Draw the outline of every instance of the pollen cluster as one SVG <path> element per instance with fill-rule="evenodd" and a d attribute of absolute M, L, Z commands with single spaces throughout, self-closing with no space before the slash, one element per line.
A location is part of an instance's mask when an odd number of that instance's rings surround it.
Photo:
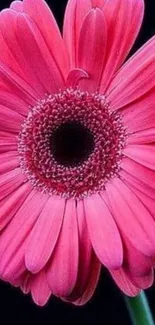
<path fill-rule="evenodd" d="M 73 197 L 78 199 L 96 192 L 103 190 L 107 181 L 119 173 L 119 164 L 122 157 L 122 151 L 125 141 L 125 131 L 119 114 L 111 111 L 105 97 L 97 93 L 92 94 L 88 92 L 84 92 L 77 89 L 68 88 L 37 103 L 37 105 L 31 109 L 21 128 L 18 141 L 18 148 L 20 159 L 20 163 L 22 170 L 27 176 L 27 178 L 35 188 L 45 193 L 54 194 L 67 198 Z M 65 131 L 69 139 L 71 126 L 75 133 L 77 127 L 77 135 L 75 139 L 79 136 L 85 135 L 85 144 L 81 143 L 81 153 L 80 151 L 79 142 L 77 147 L 79 151 L 73 153 L 76 155 L 72 159 L 63 157 L 64 150 L 60 150 L 59 146 L 63 148 L 63 138 L 58 140 L 56 135 Z M 76 143 L 71 144 L 76 147 Z M 60 151 L 60 154 L 55 154 Z"/>

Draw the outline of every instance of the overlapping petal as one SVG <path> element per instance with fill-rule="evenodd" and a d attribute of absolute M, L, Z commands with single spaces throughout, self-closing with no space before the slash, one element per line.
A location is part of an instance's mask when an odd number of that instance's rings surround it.
<path fill-rule="evenodd" d="M 86 1 L 80 0 L 69 0 L 67 6 L 64 19 L 63 37 L 68 51 L 69 58 L 70 64 L 70 68 L 71 70 L 77 67 L 77 62 L 78 44 L 81 27 L 84 20 L 84 19 L 89 11 L 92 7 L 91 6 L 90 0 L 84 0 Z"/>
<path fill-rule="evenodd" d="M 113 79 L 108 89 L 108 98 L 112 109 L 116 110 L 130 104 L 130 109 L 132 113 L 135 100 L 142 98 L 148 92 L 155 86 L 155 72 L 154 68 L 155 52 L 155 37 L 151 38 L 143 47 L 132 56 L 120 70 Z M 148 106 L 150 103 L 148 100 Z M 146 97 L 146 102 L 148 99 Z"/>
<path fill-rule="evenodd" d="M 142 253 L 148 256 L 155 256 L 155 239 L 154 235 L 155 231 L 155 223 L 151 215 L 148 211 L 143 204 L 131 190 L 119 178 L 115 178 L 108 184 L 107 184 L 106 188 L 110 202 L 113 211 L 113 215 L 118 225 L 121 230 L 128 238 L 136 249 Z M 124 222 L 128 226 L 124 227 Z"/>
<path fill-rule="evenodd" d="M 143 130 L 130 135 L 131 136 L 127 139 L 127 143 L 130 144 L 150 144 L 155 142 L 155 128 L 148 128 L 150 129 Z"/>
<path fill-rule="evenodd" d="M 92 10 L 101 10 L 105 21 L 105 26 L 102 30 L 106 29 L 107 33 L 107 42 L 104 46 L 104 54 L 103 53 L 103 47 L 98 56 L 99 61 L 106 55 L 105 63 L 103 67 L 100 88 L 101 93 L 105 92 L 110 81 L 125 59 L 129 52 L 136 38 L 141 26 L 144 10 L 144 4 L 143 0 L 138 1 L 134 0 L 125 1 L 119 0 L 110 1 L 100 0 L 88 0 L 84 1 L 80 0 L 70 0 L 68 3 L 65 16 L 64 27 L 64 39 L 69 53 L 70 63 L 70 68 L 73 69 L 76 67 L 81 68 L 80 62 L 78 60 L 78 47 L 80 50 L 80 34 L 82 29 L 86 30 L 85 26 L 87 18 Z M 104 41 L 105 36 L 101 34 L 101 29 L 98 27 L 98 38 L 100 36 L 100 43 Z M 88 50 L 90 44 L 89 40 L 85 40 L 85 46 Z M 94 51 L 93 56 L 96 54 L 96 48 L 93 46 Z M 91 60 L 90 52 L 86 56 Z M 90 25 L 90 30 L 92 30 L 91 28 L 93 24 Z M 94 67 L 92 66 L 92 72 Z M 88 68 L 89 70 L 89 63 Z"/>
<path fill-rule="evenodd" d="M 90 300 L 93 295 L 99 280 L 101 269 L 101 265 L 95 255 L 94 255 L 90 271 L 87 286 L 85 291 L 81 297 L 75 301 L 73 301 L 74 304 L 78 306 L 81 306 L 85 304 Z"/>
<path fill-rule="evenodd" d="M 122 268 L 121 269 L 112 271 L 110 271 L 110 273 L 115 282 L 125 295 L 133 297 L 138 295 L 140 292 L 141 291 L 140 288 L 139 288 L 132 283 L 132 282 Z"/>
<path fill-rule="evenodd" d="M 47 281 L 46 275 L 44 270 L 40 272 L 33 278 L 32 277 L 31 286 L 31 292 L 33 299 L 36 304 L 40 306 L 44 306 L 47 302 L 51 295 L 51 291 Z"/>
<path fill-rule="evenodd" d="M 21 185 L 25 182 L 25 177 L 21 172 L 20 168 L 16 168 L 2 174 L 0 178 L 0 200 L 4 199 L 6 196 L 10 194 Z"/>
<path fill-rule="evenodd" d="M 155 170 L 155 147 L 147 144 L 148 145 L 131 145 L 126 147 L 123 152 L 128 157 L 142 165 L 151 169 L 151 170 Z"/>
<path fill-rule="evenodd" d="M 42 210 L 47 199 L 46 196 L 41 196 L 40 193 L 36 193 L 32 190 L 28 196 L 25 201 L 16 214 L 5 230 L 1 235 L 0 240 L 0 255 L 1 259 L 0 270 L 0 276 L 6 280 L 10 280 L 16 278 L 20 273 L 22 274 L 26 268 L 24 261 L 25 245 L 30 232 L 32 229 L 38 217 Z"/>
<path fill-rule="evenodd" d="M 14 152 L 14 154 L 17 153 L 17 142 L 16 135 L 3 131 L 1 132 L 0 133 L 0 154 L 5 153 L 11 151 L 9 152 Z"/>
<path fill-rule="evenodd" d="M 24 56 L 23 52 L 18 39 L 19 29 L 18 31 L 17 21 L 18 13 L 13 10 L 7 9 L 2 11 L 0 15 L 0 42 L 2 53 L 0 56 L 0 63 L 1 61 L 0 68 L 3 62 L 4 71 L 8 71 L 7 67 L 9 67 L 9 74 L 13 76 L 12 80 L 16 81 L 16 78 L 20 79 L 20 88 L 23 84 L 27 84 L 27 88 L 30 93 L 36 99 L 42 95 L 43 96 L 45 90 L 39 82 L 30 67 L 29 62 L 29 58 Z M 16 73 L 18 77 L 14 78 Z M 10 86 L 10 90 L 14 90 L 11 88 Z M 9 78 L 8 74 L 6 77 Z"/>
<path fill-rule="evenodd" d="M 123 260 L 123 251 L 121 239 L 116 225 L 110 212 L 103 199 L 97 194 L 95 194 L 89 198 L 89 197 L 84 200 L 84 204 L 88 228 L 89 233 L 93 247 L 100 261 L 107 267 L 111 269 L 115 269 L 119 268 L 122 264 Z"/>
<path fill-rule="evenodd" d="M 144 10 L 144 1 L 142 0 L 136 1 L 138 0 L 115 0 L 113 1 L 104 1 L 103 10 L 107 24 L 107 41 L 106 55 L 105 66 L 103 72 L 103 76 L 101 81 L 100 90 L 101 93 L 104 93 L 113 77 L 115 73 L 120 67 L 124 61 L 128 54 L 139 32 L 142 22 Z"/>
<path fill-rule="evenodd" d="M 86 221 L 86 219 L 83 201 L 82 200 L 78 202 L 77 203 L 77 218 L 79 234 L 79 262 L 77 279 L 75 287 L 72 293 L 67 297 L 67 301 L 73 302 L 81 298 L 81 297 L 87 289 L 89 282 L 90 274 L 92 269 L 94 269 L 94 265 L 96 260 L 94 252 L 90 241 L 88 229 Z"/>
<path fill-rule="evenodd" d="M 68 72 L 68 61 L 66 49 L 59 30 L 54 18 L 50 10 L 44 1 L 40 0 L 38 2 L 26 0 L 22 2 L 18 1 L 14 1 L 9 9 L 2 11 L 0 17 L 0 39 L 1 49 L 3 49 L 0 59 L 5 65 L 10 67 L 12 71 L 16 72 L 22 78 L 30 84 L 33 88 L 34 92 L 37 92 L 37 98 L 43 98 L 47 90 L 48 91 L 54 91 L 63 85 Z M 40 71 L 44 71 L 44 75 L 47 81 L 40 79 L 39 74 L 42 63 L 43 69 Z M 39 72 L 35 69 L 36 64 L 40 64 Z M 26 47 L 25 40 L 28 44 L 32 43 L 30 47 Z M 30 56 L 32 56 L 32 59 L 35 65 L 31 64 Z M 30 51 L 31 48 L 31 54 L 27 55 L 26 51 Z M 48 76 L 51 72 L 51 82 Z M 23 37 L 28 37 L 25 39 L 20 37 L 21 33 Z"/>
<path fill-rule="evenodd" d="M 80 87 L 85 90 L 88 90 L 93 92 L 97 90 L 99 87 L 100 82 L 104 65 L 105 51 L 107 39 L 107 35 L 106 24 L 104 16 L 101 10 L 99 8 L 90 10 L 88 14 L 85 18 L 82 26 L 80 31 L 78 47 L 77 66 L 81 68 L 88 73 L 89 78 L 79 83 Z M 88 47 L 89 49 L 89 55 L 88 52 Z"/>
<path fill-rule="evenodd" d="M 34 91 L 32 87 L 26 82 L 16 73 L 14 72 L 6 66 L 4 64 L 0 63 L 0 76 L 2 84 L 2 95 L 3 93 L 3 87 L 5 86 L 6 89 L 4 90 L 8 91 L 8 92 L 11 97 L 12 93 L 14 94 L 24 101 L 27 105 L 27 113 L 28 111 L 29 106 L 33 106 L 32 107 L 36 104 L 37 99 L 37 95 Z M 25 108 L 25 104 L 23 107 L 23 114 L 24 116 Z"/>
<path fill-rule="evenodd" d="M 27 244 L 25 255 L 25 262 L 28 270 L 33 273 L 37 273 L 44 268 L 52 253 L 55 247 L 61 228 L 64 215 L 65 204 L 65 200 L 61 199 L 53 198 L 50 197 L 47 202 L 36 223 L 32 231 Z"/>
<path fill-rule="evenodd" d="M 3 131 L 15 134 L 17 135 L 19 133 L 21 126 L 21 125 L 23 121 L 23 117 L 17 113 L 12 111 L 12 110 L 4 106 L 0 105 L 0 112 L 1 110 L 0 119 L 0 123 L 1 131 Z"/>
<path fill-rule="evenodd" d="M 79 243 L 78 230 L 77 217 L 75 205 L 75 200 L 67 200 L 62 227 L 58 241 L 54 252 L 49 263 L 47 273 L 47 280 L 53 294 L 60 297 L 65 297 L 70 295 L 75 286 L 77 280 L 79 259 Z"/>
<path fill-rule="evenodd" d="M 34 22 L 28 17 L 26 15 L 18 14 L 16 22 L 17 26 L 17 38 L 20 46 L 24 55 L 24 58 L 28 60 L 28 65 L 31 71 L 37 79 L 39 84 L 41 85 L 43 89 L 42 93 L 43 93 L 45 97 L 45 92 L 50 94 L 54 92 L 58 92 L 59 88 L 63 87 L 64 83 L 63 82 L 62 77 L 56 65 L 56 64 L 51 55 L 49 49 L 44 40 L 39 30 Z M 34 64 L 35 61 L 35 66 Z"/>
<path fill-rule="evenodd" d="M 125 171 L 130 175 L 136 179 L 134 180 L 136 180 L 143 185 L 145 191 L 145 187 L 148 187 L 153 190 L 152 191 L 153 193 L 155 181 L 155 175 L 154 171 L 139 164 L 133 160 L 132 160 L 127 157 L 125 158 L 124 158 L 121 164 L 122 169 Z"/>
<path fill-rule="evenodd" d="M 10 194 L 8 195 L 2 200 L 0 202 L 1 207 L 0 208 L 0 230 L 1 230 L 10 222 L 22 205 L 23 205 L 26 198 L 30 193 L 32 189 L 29 183 L 24 183 L 26 184 L 23 184 L 16 189 Z"/>
<path fill-rule="evenodd" d="M 23 12 L 23 2 L 21 1 L 13 1 L 10 6 L 10 8 L 14 10 L 19 12 Z"/>
<path fill-rule="evenodd" d="M 60 32 L 58 26 L 52 13 L 46 3 L 42 0 L 24 0 L 23 3 L 23 10 L 35 23 L 40 31 L 49 50 L 52 58 L 55 63 L 56 67 L 56 71 L 58 70 L 63 80 L 64 81 L 68 73 L 69 65 L 69 63 L 66 49 Z"/>

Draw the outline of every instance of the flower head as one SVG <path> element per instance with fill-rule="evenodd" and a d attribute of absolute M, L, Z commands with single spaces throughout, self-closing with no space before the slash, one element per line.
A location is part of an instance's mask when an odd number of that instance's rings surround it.
<path fill-rule="evenodd" d="M 13 1 L 10 8 L 2 11 L 0 17 L 0 106 L 1 110 L 0 123 L 0 278 L 16 286 L 20 286 L 24 293 L 31 293 L 35 302 L 40 305 L 44 305 L 52 294 L 77 305 L 85 304 L 91 297 L 98 282 L 102 263 L 107 268 L 122 291 L 131 296 L 137 295 L 141 289 L 151 286 L 153 279 L 153 271 L 155 251 L 155 117 L 154 109 L 155 91 L 155 41 L 154 37 L 123 65 L 140 29 L 144 8 L 143 0 L 69 0 L 66 10 L 62 37 L 51 12 L 43 0 Z"/>

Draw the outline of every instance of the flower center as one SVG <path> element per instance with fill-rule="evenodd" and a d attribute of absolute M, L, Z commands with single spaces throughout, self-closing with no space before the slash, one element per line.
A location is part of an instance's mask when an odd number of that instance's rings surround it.
<path fill-rule="evenodd" d="M 69 88 L 39 102 L 29 113 L 22 126 L 19 136 L 18 148 L 21 168 L 34 188 L 46 193 L 59 195 L 68 198 L 72 197 L 79 198 L 93 193 L 102 191 L 105 187 L 105 183 L 110 179 L 119 173 L 119 163 L 122 158 L 122 151 L 125 141 L 125 131 L 119 114 L 111 111 L 104 96 L 97 93 L 92 94 L 75 89 Z"/>
<path fill-rule="evenodd" d="M 87 158 L 88 160 L 89 155 L 93 152 L 95 143 L 94 142 L 94 137 L 90 130 L 83 125 L 75 121 L 71 121 L 73 122 L 67 122 L 61 125 L 53 132 L 52 132 L 50 141 L 51 147 L 51 153 L 54 157 L 57 162 L 62 165 L 68 167 L 73 167 L 83 163 Z"/>

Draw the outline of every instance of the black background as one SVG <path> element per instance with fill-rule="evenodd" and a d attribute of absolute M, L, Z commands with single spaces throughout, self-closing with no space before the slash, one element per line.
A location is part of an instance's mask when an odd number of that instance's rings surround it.
<path fill-rule="evenodd" d="M 106 270 L 103 270 L 99 284 L 95 294 L 91 301 L 86 306 L 80 307 L 75 307 L 69 304 L 64 303 L 57 299 L 52 297 L 47 305 L 42 308 L 38 307 L 32 302 L 31 297 L 23 295 L 20 290 L 12 287 L 6 283 L 0 282 L 0 320 L 1 324 L 9 324 L 10 322 L 13 324 L 45 324 L 58 325 L 64 323 L 69 325 L 84 324 L 90 324 L 101 325 L 99 324 L 110 325 L 118 324 L 121 325 L 131 325 L 124 301 L 122 295 L 109 276 Z M 155 32 L 155 0 L 145 0 L 146 8 L 145 13 L 145 17 L 140 34 L 131 53 L 133 53 L 151 37 Z M 47 0 L 48 3 L 53 11 L 59 25 L 62 29 L 62 24 L 64 12 L 67 0 Z M 155 287 L 150 288 L 152 289 L 147 290 L 147 294 L 154 317 L 155 317 Z M 0 1 L 0 11 L 10 5 L 11 1 L 8 0 L 4 1 Z"/>

